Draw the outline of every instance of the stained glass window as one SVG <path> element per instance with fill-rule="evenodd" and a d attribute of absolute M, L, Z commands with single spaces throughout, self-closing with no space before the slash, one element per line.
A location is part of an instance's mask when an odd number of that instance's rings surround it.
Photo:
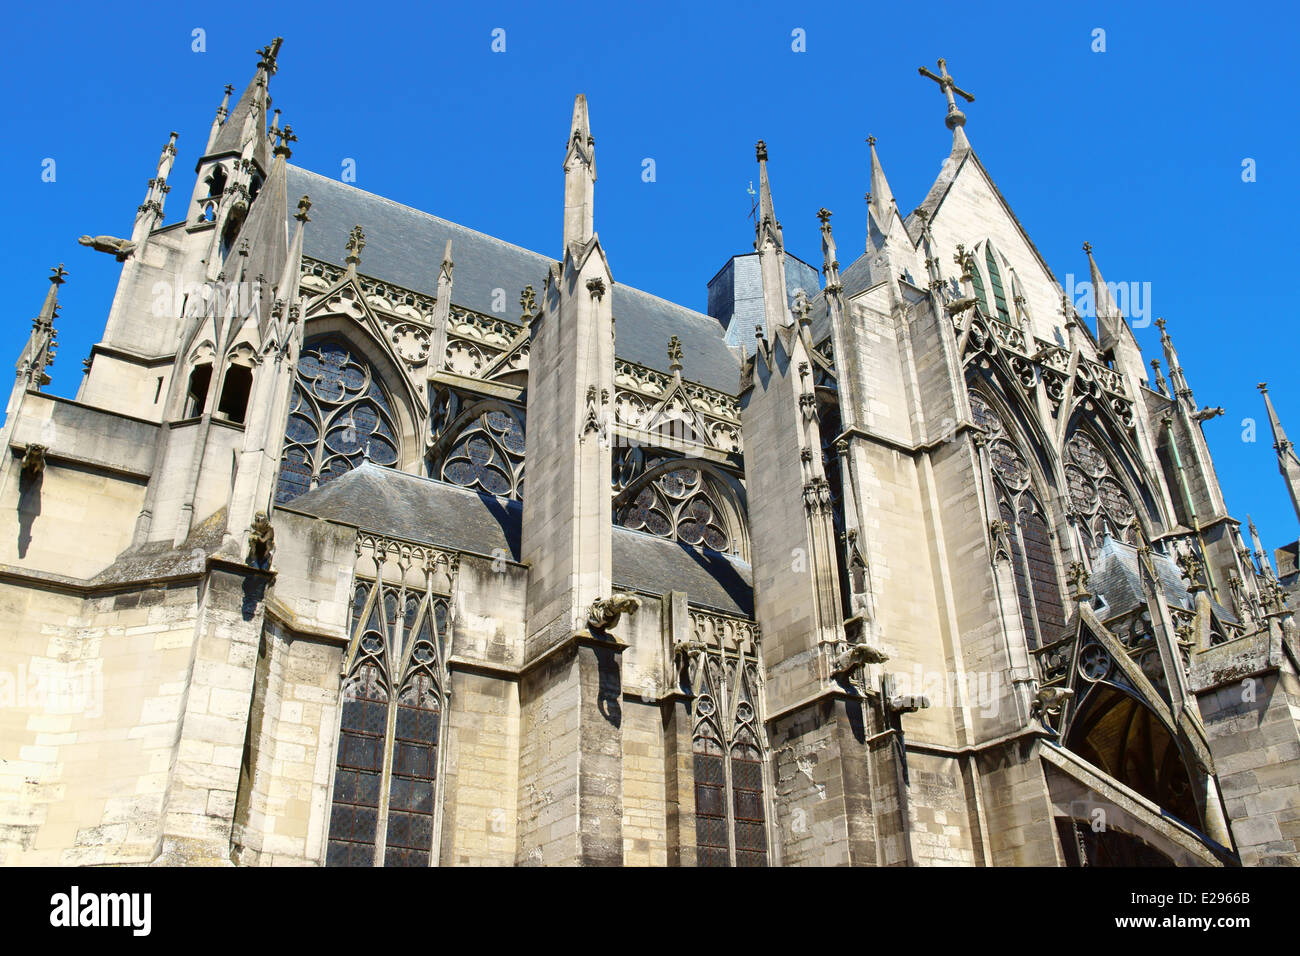
<path fill-rule="evenodd" d="M 1076 431 L 1067 442 L 1065 473 L 1069 487 L 1071 503 L 1079 519 L 1079 527 L 1089 558 L 1095 558 L 1103 537 L 1108 534 L 1126 543 L 1135 544 L 1138 540 L 1137 514 L 1131 498 L 1106 458 L 1086 434 Z"/>
<path fill-rule="evenodd" d="M 767 844 L 763 751 L 755 706 L 756 664 L 748 659 L 722 661 L 721 656 L 705 651 L 696 660 L 693 682 L 696 692 L 694 704 L 693 763 L 695 798 L 697 866 L 766 866 Z"/>
<path fill-rule="evenodd" d="M 443 460 L 438 477 L 452 483 L 477 489 L 498 497 L 521 498 L 524 466 L 525 434 L 522 413 L 499 410 L 486 411 L 461 432 Z"/>
<path fill-rule="evenodd" d="M 434 815 L 443 695 L 442 664 L 448 611 L 445 599 L 426 592 L 360 580 L 355 590 L 352 611 L 354 640 L 353 661 L 345 685 L 326 864 L 332 866 L 428 866 L 433 858 Z M 389 674 L 402 674 L 395 696 Z"/>
<path fill-rule="evenodd" d="M 988 436 L 989 457 L 1001 520 L 1007 525 L 1007 538 L 1019 609 L 1028 645 L 1031 650 L 1051 644 L 1063 637 L 1065 616 L 1056 556 L 1049 523 L 1040 501 L 1033 491 L 1031 471 L 1018 445 L 987 397 L 976 391 L 971 391 L 969 397 L 973 418 Z"/>
<path fill-rule="evenodd" d="M 645 484 L 635 497 L 617 510 L 614 517 L 615 523 L 631 529 L 721 552 L 731 551 L 736 546 L 724 516 L 723 496 L 716 484 L 698 468 L 683 467 L 663 473 Z"/>
<path fill-rule="evenodd" d="M 991 242 L 985 244 L 985 258 L 994 297 L 994 303 L 999 317 L 1004 321 L 1010 321 L 1010 317 L 1000 268 L 997 259 L 997 254 Z"/>
<path fill-rule="evenodd" d="M 352 346 L 337 340 L 324 340 L 305 346 L 300 356 L 290 406 L 276 497 L 278 503 L 287 502 L 318 484 L 349 471 L 366 458 L 380 465 L 396 466 L 400 458 L 399 432 L 391 404 L 368 362 Z"/>

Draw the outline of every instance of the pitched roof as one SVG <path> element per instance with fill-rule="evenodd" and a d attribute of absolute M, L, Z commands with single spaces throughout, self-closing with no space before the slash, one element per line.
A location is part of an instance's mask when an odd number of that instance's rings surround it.
<path fill-rule="evenodd" d="M 304 251 L 305 256 L 340 265 L 350 229 L 361 224 L 367 239 L 359 272 L 426 295 L 436 294 L 437 275 L 448 239 L 453 243 L 454 274 L 452 299 L 456 305 L 492 316 L 495 290 L 504 288 L 510 309 L 525 286 L 530 285 L 540 292 L 548 269 L 555 259 L 291 165 L 288 171 L 288 197 L 293 204 L 305 193 L 313 202 Z M 739 382 L 739 357 L 727 346 L 720 324 L 708 316 L 616 282 L 611 294 L 619 358 L 670 374 L 666 350 L 670 336 L 678 335 L 685 357 L 685 371 L 690 380 L 735 395 Z M 514 321 L 513 313 L 500 317 Z"/>
<path fill-rule="evenodd" d="M 500 499 L 449 484 L 367 462 L 278 508 L 402 539 L 486 556 L 503 555 L 516 562 L 520 557 L 522 506 L 518 501 Z M 745 617 L 752 613 L 752 577 L 749 565 L 732 556 L 693 548 L 646 534 L 615 526 L 612 539 L 613 584 L 653 594 L 684 590 L 690 603 Z"/>
<path fill-rule="evenodd" d="M 1098 616 L 1108 620 L 1146 605 L 1140 578 L 1136 548 L 1107 536 L 1103 541 L 1089 576 L 1089 589 L 1105 602 L 1105 606 L 1098 609 Z M 1166 556 L 1153 552 L 1151 556 L 1166 602 L 1172 606 L 1190 611 L 1195 609 L 1195 603 L 1179 566 Z M 1212 599 L 1211 603 L 1216 616 L 1222 621 L 1235 622 L 1237 617 Z"/>

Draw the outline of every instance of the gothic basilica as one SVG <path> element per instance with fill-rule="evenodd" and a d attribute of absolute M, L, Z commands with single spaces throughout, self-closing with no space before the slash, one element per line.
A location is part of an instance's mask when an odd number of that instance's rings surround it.
<path fill-rule="evenodd" d="M 871 143 L 868 235 L 837 238 L 828 209 L 786 220 L 822 240 L 817 269 L 786 252 L 776 209 L 781 160 L 759 142 L 755 251 L 725 260 L 707 289 L 707 315 L 618 283 L 595 230 L 596 157 L 586 98 L 577 96 L 564 161 L 563 237 L 547 254 L 526 250 L 291 164 L 293 134 L 270 105 L 281 41 L 263 48 L 248 88 L 216 110 L 189 194 L 170 198 L 177 134 L 164 146 L 128 236 L 82 236 L 81 244 L 122 262 L 116 294 L 73 401 L 48 393 L 64 268 L 55 268 L 19 359 L 3 425 L 0 494 L 0 862 L 11 865 L 1177 865 L 1300 865 L 1300 648 L 1294 618 L 1295 545 L 1271 557 L 1228 511 L 1201 428 L 1221 409 L 1201 408 L 1163 320 L 1163 355 L 1147 363 L 1088 246 L 1096 316 L 1078 314 L 967 139 L 953 76 L 922 69 L 945 96 L 952 147 L 924 201 L 904 215 Z M 1279 467 L 1300 513 L 1300 460 L 1268 403 Z"/>

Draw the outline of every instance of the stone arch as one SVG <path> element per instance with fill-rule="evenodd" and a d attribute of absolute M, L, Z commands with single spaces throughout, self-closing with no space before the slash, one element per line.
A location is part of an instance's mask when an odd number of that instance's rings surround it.
<path fill-rule="evenodd" d="M 409 414 L 387 389 L 382 365 L 374 361 L 353 339 L 328 333 L 314 336 L 303 344 L 296 367 L 276 489 L 276 502 L 283 503 L 369 460 L 390 467 L 400 467 L 412 441 Z"/>
<path fill-rule="evenodd" d="M 714 463 L 703 459 L 683 457 L 663 457 L 638 467 L 632 464 L 627 481 L 620 480 L 616 469 L 613 508 L 615 524 L 711 550 L 735 554 L 748 562 L 749 541 L 744 490 L 734 476 Z"/>

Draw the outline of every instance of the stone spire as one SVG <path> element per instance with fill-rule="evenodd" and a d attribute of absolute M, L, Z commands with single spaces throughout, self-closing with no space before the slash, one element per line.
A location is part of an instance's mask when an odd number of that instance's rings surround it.
<path fill-rule="evenodd" d="M 234 90 L 233 85 L 227 84 L 224 89 L 224 96 L 216 112 L 207 142 L 205 146 L 204 155 L 212 154 L 219 133 L 229 114 L 228 106 L 230 97 Z"/>
<path fill-rule="evenodd" d="M 874 238 L 872 232 L 873 228 L 881 237 L 877 245 L 883 244 L 884 238 L 888 233 L 897 214 L 897 205 L 887 180 L 875 146 L 877 139 L 873 136 L 868 136 L 867 141 L 869 146 L 870 162 L 868 205 L 869 225 L 869 239 Z"/>
<path fill-rule="evenodd" d="M 792 327 L 793 321 L 787 302 L 784 246 L 781 226 L 776 217 L 767 167 L 768 153 L 765 142 L 760 139 L 756 145 L 756 156 L 760 170 L 759 206 L 754 247 L 759 253 L 761 280 L 764 301 L 765 331 L 768 337 L 774 336 L 779 329 Z"/>
<path fill-rule="evenodd" d="M 287 174 L 288 145 L 282 142 L 275 148 L 275 158 L 268 177 L 252 204 L 248 217 L 243 224 L 232 252 L 245 244 L 248 252 L 245 262 L 243 280 L 257 284 L 257 289 L 264 298 L 270 293 L 269 283 L 282 274 L 286 260 L 288 240 L 285 211 L 288 207 Z M 286 132 L 292 137 L 292 132 L 286 128 Z"/>
<path fill-rule="evenodd" d="M 1195 411 L 1197 406 L 1191 390 L 1181 366 L 1178 355 L 1166 328 L 1166 320 L 1161 317 L 1154 321 L 1160 332 L 1162 346 L 1166 361 L 1173 398 L 1188 406 L 1190 410 Z"/>
<path fill-rule="evenodd" d="M 1248 513 L 1247 521 L 1253 552 L 1261 574 L 1268 580 L 1275 580 L 1275 575 L 1271 562 L 1263 545 L 1257 529 Z"/>
<path fill-rule="evenodd" d="M 759 140 L 756 146 L 756 156 L 760 170 L 760 183 L 756 232 L 755 249 L 761 251 L 763 243 L 768 240 L 774 243 L 778 254 L 784 252 L 783 237 L 780 222 L 776 219 L 767 167 L 768 153 L 765 141 Z"/>
<path fill-rule="evenodd" d="M 46 369 L 53 364 L 57 345 L 57 332 L 53 325 L 58 312 L 58 287 L 65 282 L 66 272 L 61 264 L 51 269 L 50 286 L 39 314 L 33 321 L 29 338 L 16 364 L 16 373 L 22 388 L 39 389 L 51 381 Z"/>
<path fill-rule="evenodd" d="M 568 146 L 563 166 L 565 173 L 564 248 L 568 249 L 575 243 L 584 244 L 594 235 L 594 184 L 597 176 L 594 154 L 594 139 L 591 134 L 586 97 L 579 93 L 575 99 Z"/>
<path fill-rule="evenodd" d="M 1084 242 L 1082 248 L 1088 258 L 1099 349 L 1103 354 L 1108 353 L 1112 355 L 1119 370 L 1132 373 L 1137 382 L 1145 384 L 1148 380 L 1140 349 L 1126 318 L 1116 304 L 1096 262 L 1090 242 Z"/>
<path fill-rule="evenodd" d="M 1297 517 L 1300 518 L 1300 461 L 1293 444 L 1287 437 L 1267 390 L 1267 383 L 1260 382 L 1258 388 L 1264 399 L 1268 414 L 1280 471 L 1286 483 Z"/>
<path fill-rule="evenodd" d="M 276 61 L 283 39 L 278 37 L 258 52 L 259 58 L 255 74 L 226 121 L 221 126 L 208 152 L 214 154 L 230 152 L 243 154 L 250 142 L 253 146 L 251 157 L 263 171 L 269 168 L 269 148 L 266 133 L 268 112 L 271 102 L 269 94 L 269 79 L 277 70 Z"/>
<path fill-rule="evenodd" d="M 177 153 L 176 144 L 178 133 L 172 130 L 167 144 L 163 147 L 156 167 L 155 176 L 149 180 L 146 198 L 138 208 L 132 235 L 132 241 L 138 248 L 145 240 L 150 232 L 162 222 L 166 195 L 170 190 L 167 180 L 171 170 Z"/>

